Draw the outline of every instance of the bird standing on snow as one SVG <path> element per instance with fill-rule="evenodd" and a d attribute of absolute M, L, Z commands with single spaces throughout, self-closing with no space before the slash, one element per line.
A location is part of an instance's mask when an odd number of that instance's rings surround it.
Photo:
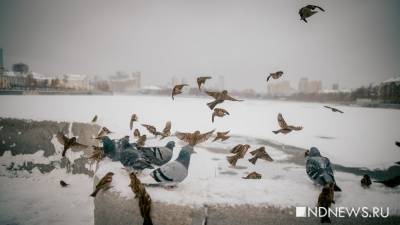
<path fill-rule="evenodd" d="M 215 108 L 213 113 L 212 114 L 212 122 L 214 122 L 214 118 L 215 116 L 220 117 L 224 117 L 226 115 L 230 115 L 228 111 L 222 108 Z"/>
<path fill-rule="evenodd" d="M 201 86 L 203 83 L 204 85 L 207 79 L 211 79 L 213 77 L 207 76 L 205 77 L 199 77 L 197 78 L 197 82 L 199 90 L 201 89 Z"/>
<path fill-rule="evenodd" d="M 142 135 L 140 135 L 140 131 L 137 129 L 135 129 L 133 133 L 134 137 L 138 138 Z"/>
<path fill-rule="evenodd" d="M 139 137 L 136 143 L 137 146 L 143 147 L 144 146 L 147 139 L 147 136 L 145 135 L 143 135 Z"/>
<path fill-rule="evenodd" d="M 274 73 L 270 73 L 270 74 L 267 78 L 267 83 L 271 77 L 274 79 L 278 79 L 279 78 L 283 75 L 283 71 L 278 71 Z"/>
<path fill-rule="evenodd" d="M 130 129 L 131 131 L 133 127 L 133 123 L 139 120 L 138 119 L 138 118 L 136 114 L 132 114 L 130 121 Z"/>
<path fill-rule="evenodd" d="M 336 108 L 328 106 L 324 106 L 324 107 L 332 110 L 332 112 L 335 112 L 344 113 L 344 112 Z"/>
<path fill-rule="evenodd" d="M 62 180 L 59 181 L 61 182 L 59 182 L 62 187 L 66 187 L 70 184 L 68 184 Z"/>
<path fill-rule="evenodd" d="M 102 127 L 102 128 L 98 134 L 96 139 L 100 139 L 104 136 L 108 135 L 108 134 L 112 133 L 108 128 L 104 127 Z"/>
<path fill-rule="evenodd" d="M 60 132 L 56 135 L 58 142 L 64 146 L 64 148 L 62 153 L 62 157 L 65 157 L 66 153 L 66 151 L 70 148 L 75 147 L 80 149 L 84 149 L 88 147 L 89 146 L 78 143 L 76 137 L 69 138 L 65 136 L 62 132 Z"/>
<path fill-rule="evenodd" d="M 193 133 L 188 133 L 176 132 L 175 135 L 177 138 L 187 143 L 191 146 L 195 146 L 195 145 L 203 142 L 209 139 L 212 135 L 215 130 L 215 129 L 206 133 L 202 134 L 197 130 Z"/>
<path fill-rule="evenodd" d="M 241 177 L 244 179 L 261 179 L 262 177 L 262 175 L 256 172 L 252 172 L 250 173 L 245 177 Z"/>
<path fill-rule="evenodd" d="M 365 188 L 369 188 L 369 187 L 372 183 L 369 175 L 364 175 L 360 182 L 362 187 Z"/>
<path fill-rule="evenodd" d="M 145 156 L 151 163 L 152 164 L 159 166 L 163 165 L 168 162 L 169 162 L 173 155 L 173 149 L 175 146 L 175 142 L 173 141 L 169 141 L 166 145 L 165 147 L 142 147 L 138 146 L 137 149 L 142 152 Z"/>
<path fill-rule="evenodd" d="M 229 95 L 227 90 L 223 90 L 222 92 L 216 92 L 206 91 L 207 94 L 215 99 L 213 102 L 211 102 L 207 103 L 210 109 L 214 109 L 216 105 L 221 103 L 225 101 L 225 100 L 234 101 L 242 101 L 244 100 L 239 100 L 234 98 Z"/>
<path fill-rule="evenodd" d="M 130 172 L 130 181 L 131 179 L 130 185 L 131 189 L 135 195 L 135 198 L 138 199 L 139 207 L 141 215 L 143 219 L 143 225 L 153 225 L 152 221 L 150 213 L 151 213 L 152 201 L 150 196 L 147 192 L 144 186 L 141 182 L 137 177 L 133 171 L 131 174 Z"/>
<path fill-rule="evenodd" d="M 91 122 L 94 123 L 96 123 L 98 118 L 98 117 L 99 116 L 95 115 Z"/>
<path fill-rule="evenodd" d="M 175 161 L 172 161 L 152 171 L 150 175 L 154 178 L 154 180 L 160 183 L 179 183 L 183 181 L 187 176 L 188 174 L 188 170 L 190 162 L 191 154 L 195 153 L 192 146 L 188 145 L 185 145 L 181 150 L 178 157 Z"/>
<path fill-rule="evenodd" d="M 217 132 L 217 134 L 213 141 L 211 142 L 214 142 L 218 140 L 222 140 L 220 141 L 222 142 L 230 138 L 231 137 L 226 135 L 231 131 L 227 131 L 225 132 Z"/>
<path fill-rule="evenodd" d="M 279 113 L 277 118 L 279 126 L 282 128 L 280 129 L 272 132 L 276 134 L 281 133 L 285 134 L 289 133 L 294 130 L 297 131 L 301 130 L 304 128 L 300 126 L 295 126 L 287 125 L 287 124 L 284 119 L 281 113 Z"/>
<path fill-rule="evenodd" d="M 397 177 L 394 177 L 390 179 L 378 181 L 374 181 L 374 182 L 379 183 L 381 183 L 388 187 L 394 188 L 395 187 L 399 185 L 400 183 L 400 176 L 395 176 Z"/>
<path fill-rule="evenodd" d="M 306 18 L 310 17 L 319 11 L 315 11 L 315 9 L 318 9 L 324 12 L 326 11 L 322 8 L 318 6 L 314 5 L 308 5 L 304 7 L 303 7 L 299 10 L 299 14 L 302 20 L 307 23 L 308 21 L 307 22 Z"/>
<path fill-rule="evenodd" d="M 112 181 L 112 177 L 114 174 L 113 172 L 109 172 L 102 178 L 101 179 L 96 186 L 94 192 L 89 196 L 95 197 L 100 190 L 104 189 L 109 188 Z"/>
<path fill-rule="evenodd" d="M 255 165 L 257 160 L 260 159 L 261 159 L 272 162 L 273 160 L 265 150 L 265 147 L 261 147 L 255 150 L 250 152 L 251 155 L 253 155 L 253 158 L 249 159 L 248 161 Z"/>
<path fill-rule="evenodd" d="M 334 198 L 334 194 L 333 185 L 332 183 L 323 187 L 323 188 L 318 198 L 318 202 L 317 206 L 320 207 L 325 208 L 326 211 L 329 211 L 328 210 L 332 204 L 333 203 L 335 203 Z M 330 223 L 332 223 L 327 212 L 327 215 L 321 218 L 321 223 L 326 223 L 324 222 Z"/>
<path fill-rule="evenodd" d="M 174 96 L 182 93 L 182 90 L 184 86 L 189 86 L 186 84 L 178 84 L 180 85 L 175 85 L 172 91 L 172 98 L 174 101 Z"/>
<path fill-rule="evenodd" d="M 236 155 L 231 156 L 227 156 L 227 161 L 234 167 L 235 167 L 238 159 L 244 158 L 244 157 L 246 153 L 250 147 L 250 145 L 246 144 L 245 145 L 239 144 L 233 148 L 230 152 Z"/>

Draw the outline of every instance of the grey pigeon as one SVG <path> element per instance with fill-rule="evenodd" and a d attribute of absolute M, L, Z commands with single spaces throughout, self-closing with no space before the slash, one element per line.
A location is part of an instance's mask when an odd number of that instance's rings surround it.
<path fill-rule="evenodd" d="M 192 153 L 195 153 L 192 146 L 188 145 L 185 145 L 181 150 L 177 159 L 166 164 L 152 171 L 150 175 L 156 181 L 159 183 L 179 183 L 181 182 L 187 177 L 188 173 L 188 169 L 190 162 L 190 158 Z"/>
<path fill-rule="evenodd" d="M 137 149 L 143 153 L 146 159 L 152 163 L 150 164 L 158 165 L 156 166 L 161 166 L 165 164 L 170 161 L 173 155 L 173 149 L 175 146 L 175 142 L 173 141 L 169 141 L 165 146 L 161 147 L 139 147 L 138 145 Z"/>

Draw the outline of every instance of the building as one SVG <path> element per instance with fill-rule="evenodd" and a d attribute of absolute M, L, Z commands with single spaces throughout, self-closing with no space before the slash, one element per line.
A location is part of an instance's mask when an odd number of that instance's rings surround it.
<path fill-rule="evenodd" d="M 295 89 L 290 86 L 290 82 L 288 81 L 282 81 L 280 82 L 273 82 L 268 83 L 267 88 L 267 94 L 270 96 L 274 96 L 279 97 L 288 96 L 292 95 L 295 91 Z"/>
<path fill-rule="evenodd" d="M 10 89 L 12 88 L 17 89 L 21 89 L 25 88 L 26 84 L 26 77 L 17 75 L 16 73 L 12 72 L 4 71 L 0 76 L 0 88 L 3 89 Z"/>
<path fill-rule="evenodd" d="M 298 85 L 298 91 L 301 93 L 305 93 L 307 92 L 308 82 L 308 78 L 301 78 Z"/>
<path fill-rule="evenodd" d="M 140 89 L 141 85 L 141 72 L 135 72 L 130 75 L 126 73 L 121 72 L 117 72 L 117 74 L 113 76 L 111 76 L 108 82 L 111 91 L 116 92 L 127 92 L 127 93 L 131 92 L 135 92 Z"/>
<path fill-rule="evenodd" d="M 319 80 L 313 80 L 309 81 L 308 78 L 301 78 L 298 85 L 298 90 L 300 93 L 304 93 L 308 94 L 313 93 L 320 93 L 322 89 L 322 82 Z"/>
<path fill-rule="evenodd" d="M 89 90 L 89 80 L 86 75 L 76 74 L 65 74 L 61 80 L 61 85 L 60 85 L 62 88 L 78 90 Z"/>

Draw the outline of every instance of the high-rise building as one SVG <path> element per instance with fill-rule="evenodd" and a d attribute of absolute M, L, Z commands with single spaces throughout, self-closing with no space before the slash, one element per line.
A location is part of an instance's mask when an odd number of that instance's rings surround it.
<path fill-rule="evenodd" d="M 301 93 L 305 93 L 307 92 L 308 82 L 308 78 L 301 78 L 298 85 L 298 91 Z"/>

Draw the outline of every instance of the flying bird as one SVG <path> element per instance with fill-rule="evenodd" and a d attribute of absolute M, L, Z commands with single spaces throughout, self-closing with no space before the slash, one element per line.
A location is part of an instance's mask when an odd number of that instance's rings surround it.
<path fill-rule="evenodd" d="M 332 112 L 335 112 L 344 113 L 344 112 L 336 108 L 328 106 L 324 106 L 324 107 L 332 110 Z"/>
<path fill-rule="evenodd" d="M 214 108 L 214 112 L 212 114 L 212 122 L 214 122 L 214 118 L 215 116 L 220 117 L 224 117 L 226 115 L 230 115 L 228 111 L 224 109 L 220 108 Z"/>
<path fill-rule="evenodd" d="M 156 128 L 157 127 L 155 127 L 151 125 L 145 124 L 140 124 L 148 130 L 148 132 L 149 132 L 157 137 L 159 134 L 159 133 Z"/>
<path fill-rule="evenodd" d="M 230 138 L 231 137 L 226 135 L 231 131 L 227 131 L 225 132 L 217 132 L 216 136 L 212 142 L 214 142 L 218 140 L 222 140 L 220 141 L 222 142 Z"/>
<path fill-rule="evenodd" d="M 111 133 L 112 133 L 108 128 L 104 127 L 103 126 L 98 134 L 96 139 L 101 139 L 101 137 L 105 136 Z"/>
<path fill-rule="evenodd" d="M 65 158 L 66 152 L 69 148 L 76 147 L 74 148 L 84 149 L 88 147 L 87 145 L 84 145 L 77 142 L 77 138 L 75 137 L 69 138 L 66 136 L 61 132 L 60 132 L 56 135 L 58 142 L 64 146 L 62 154 L 63 158 L 64 156 Z"/>
<path fill-rule="evenodd" d="M 140 136 L 140 131 L 137 129 L 135 129 L 133 133 L 134 137 L 139 138 Z"/>
<path fill-rule="evenodd" d="M 173 155 L 173 150 L 175 146 L 175 142 L 173 141 L 169 141 L 165 146 L 159 147 L 144 147 L 138 146 L 137 149 L 143 153 L 146 159 L 147 158 L 148 159 L 150 163 L 159 166 L 163 165 L 166 163 L 170 161 Z"/>
<path fill-rule="evenodd" d="M 279 113 L 277 118 L 279 126 L 282 128 L 280 129 L 272 132 L 276 134 L 281 133 L 285 134 L 289 133 L 294 130 L 297 131 L 301 130 L 304 128 L 300 126 L 295 126 L 287 125 L 287 124 L 284 119 L 281 113 Z"/>
<path fill-rule="evenodd" d="M 99 116 L 95 115 L 91 122 L 94 123 L 96 123 L 98 118 L 98 117 Z"/>
<path fill-rule="evenodd" d="M 137 145 L 138 146 L 143 147 L 144 146 L 147 139 L 147 136 L 145 135 L 143 135 L 139 137 L 136 143 Z"/>
<path fill-rule="evenodd" d="M 201 89 L 201 86 L 203 83 L 204 85 L 207 79 L 211 79 L 213 77 L 207 76 L 205 77 L 199 77 L 197 78 L 197 82 L 199 90 Z"/>
<path fill-rule="evenodd" d="M 180 151 L 177 159 L 166 164 L 154 170 L 150 173 L 150 176 L 154 178 L 153 179 L 159 183 L 179 183 L 183 181 L 187 176 L 188 174 L 188 170 L 190 162 L 191 154 L 195 153 L 192 146 L 188 145 L 186 145 Z"/>
<path fill-rule="evenodd" d="M 400 175 L 397 176 L 390 179 L 379 181 L 375 181 L 373 182 L 380 183 L 381 183 L 388 187 L 394 188 L 395 187 L 399 185 L 400 183 Z"/>
<path fill-rule="evenodd" d="M 213 130 L 203 134 L 199 133 L 201 132 L 197 130 L 195 132 L 191 133 L 176 132 L 175 135 L 177 138 L 187 143 L 191 146 L 195 146 L 197 144 L 204 142 L 210 138 L 215 130 L 215 129 Z"/>
<path fill-rule="evenodd" d="M 399 148 L 400 146 L 400 142 L 396 141 L 395 143 Z"/>
<path fill-rule="evenodd" d="M 70 185 L 62 180 L 59 180 L 61 181 L 59 182 L 62 187 L 68 187 L 66 186 Z"/>
<path fill-rule="evenodd" d="M 160 140 L 165 138 L 171 135 L 171 121 L 167 121 L 165 126 L 162 132 L 159 133 L 161 136 Z"/>
<path fill-rule="evenodd" d="M 299 10 L 299 14 L 301 19 L 302 20 L 307 23 L 308 21 L 307 22 L 306 18 L 310 17 L 316 13 L 319 12 L 314 9 L 319 9 L 319 10 L 324 12 L 326 11 L 322 8 L 318 6 L 314 5 L 308 5 L 304 7 L 303 7 Z"/>
<path fill-rule="evenodd" d="M 132 114 L 130 121 L 130 129 L 131 131 L 133 127 L 133 123 L 139 120 L 138 119 L 138 118 L 136 114 Z"/>
<path fill-rule="evenodd" d="M 249 173 L 246 177 L 241 177 L 244 179 L 261 179 L 262 177 L 262 175 L 254 171 L 254 172 Z"/>
<path fill-rule="evenodd" d="M 180 85 L 175 85 L 172 91 L 172 98 L 174 101 L 174 96 L 182 93 L 182 90 L 184 86 L 189 86 L 186 84 L 178 84 Z"/>
<path fill-rule="evenodd" d="M 131 189 L 134 194 L 136 199 L 138 199 L 138 203 L 140 211 L 140 213 L 143 219 L 143 225 L 153 225 L 150 213 L 151 212 L 152 202 L 150 195 L 147 192 L 144 186 L 141 182 L 137 177 L 133 171 L 131 174 L 130 172 L 130 185 Z"/>
<path fill-rule="evenodd" d="M 255 165 L 258 159 L 261 159 L 272 162 L 273 160 L 265 150 L 265 147 L 261 147 L 255 150 L 250 152 L 251 155 L 253 155 L 253 158 L 249 159 L 248 161 Z"/>
<path fill-rule="evenodd" d="M 369 187 L 372 183 L 369 175 L 364 175 L 360 182 L 362 187 L 365 188 L 369 188 Z"/>
<path fill-rule="evenodd" d="M 214 101 L 207 103 L 210 109 L 214 109 L 216 105 L 221 103 L 225 101 L 225 100 L 234 101 L 242 101 L 244 100 L 239 100 L 234 98 L 229 95 L 227 90 L 223 90 L 222 92 L 216 92 L 206 91 L 207 94 L 215 99 Z"/>
<path fill-rule="evenodd" d="M 112 178 L 114 174 L 113 172 L 108 172 L 97 184 L 94 191 L 90 196 L 95 197 L 100 190 L 104 189 L 109 188 L 112 181 Z"/>
<path fill-rule="evenodd" d="M 334 195 L 333 184 L 329 184 L 324 187 L 323 188 L 318 198 L 318 205 L 316 206 L 320 207 L 325 208 L 326 212 L 331 207 L 332 203 L 335 203 L 334 199 Z M 328 214 L 326 216 L 322 217 L 321 218 L 321 223 L 326 223 L 324 222 L 331 223 L 331 221 Z"/>
<path fill-rule="evenodd" d="M 278 71 L 274 73 L 270 73 L 268 77 L 267 78 L 267 83 L 271 77 L 274 79 L 278 79 L 279 78 L 283 75 L 283 71 Z"/>
<path fill-rule="evenodd" d="M 230 152 L 236 155 L 231 156 L 227 156 L 227 161 L 234 167 L 235 167 L 238 159 L 244 158 L 244 157 L 246 153 L 250 147 L 251 146 L 247 144 L 241 145 L 243 144 L 237 144 Z"/>

